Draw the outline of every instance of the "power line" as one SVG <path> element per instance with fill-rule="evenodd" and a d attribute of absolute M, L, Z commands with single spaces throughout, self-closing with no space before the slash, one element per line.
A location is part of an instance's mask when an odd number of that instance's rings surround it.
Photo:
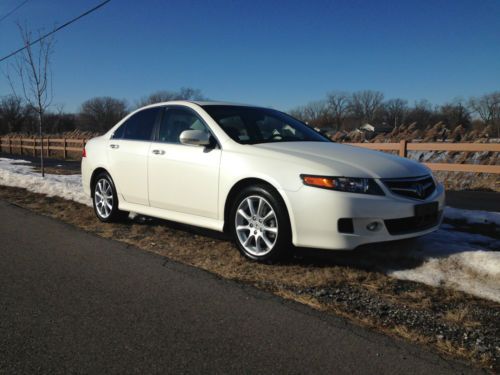
<path fill-rule="evenodd" d="M 20 8 L 30 0 L 26 0 L 24 1 L 12 10 L 0 18 L 0 22 L 2 21 L 12 14 Z"/>
<path fill-rule="evenodd" d="M 1 62 L 13 56 L 27 48 L 37 43 L 51 35 L 66 27 L 80 19 L 95 11 L 112 0 L 106 0 L 89 10 L 76 17 L 60 26 L 56 28 L 50 32 L 31 42 L 25 46 L 1 58 L 0 61 Z"/>

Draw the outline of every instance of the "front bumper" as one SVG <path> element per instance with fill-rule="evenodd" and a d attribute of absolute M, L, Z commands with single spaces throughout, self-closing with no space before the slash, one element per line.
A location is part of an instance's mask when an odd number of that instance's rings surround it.
<path fill-rule="evenodd" d="M 418 200 L 399 196 L 387 191 L 385 196 L 381 196 L 347 193 L 322 189 L 306 186 L 294 192 L 286 192 L 289 208 L 293 234 L 293 245 L 301 247 L 342 250 L 351 250 L 363 244 L 396 240 L 420 236 L 437 230 L 441 222 L 445 201 L 444 187 L 438 184 L 434 192 L 424 200 Z M 433 225 L 412 227 L 412 220 L 404 220 L 407 230 L 396 232 L 399 234 L 390 234 L 386 223 L 390 225 L 388 220 L 413 218 L 415 210 L 415 204 L 438 202 L 439 216 Z M 351 218 L 353 225 L 353 233 L 341 233 L 338 229 L 338 221 L 342 218 Z M 378 222 L 377 229 L 373 231 L 367 230 L 367 225 L 374 222 Z"/>

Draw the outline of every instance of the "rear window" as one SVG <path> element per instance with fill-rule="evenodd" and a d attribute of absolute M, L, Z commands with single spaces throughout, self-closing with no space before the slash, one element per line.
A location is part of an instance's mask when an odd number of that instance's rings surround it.
<path fill-rule="evenodd" d="M 141 140 L 147 141 L 152 139 L 152 133 L 157 118 L 160 111 L 160 107 L 155 107 L 142 110 L 134 114 L 121 125 L 114 133 L 112 139 Z"/>

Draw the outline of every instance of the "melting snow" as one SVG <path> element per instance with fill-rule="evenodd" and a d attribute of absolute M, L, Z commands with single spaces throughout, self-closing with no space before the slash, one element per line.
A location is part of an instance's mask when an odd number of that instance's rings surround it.
<path fill-rule="evenodd" d="M 46 174 L 44 179 L 39 173 L 35 172 L 29 161 L 21 160 L 16 160 L 5 158 L 0 158 L 0 184 L 7 186 L 24 188 L 32 192 L 45 194 L 49 196 L 57 196 L 90 206 L 93 204 L 90 199 L 83 191 L 82 184 L 80 175 L 62 175 Z"/>
<path fill-rule="evenodd" d="M 444 213 L 446 218 L 463 222 L 470 224 L 494 224 L 500 226 L 500 212 L 493 212 L 470 210 L 464 210 L 450 207 L 446 207 Z"/>
<path fill-rule="evenodd" d="M 443 224 L 440 230 L 433 233 L 408 242 L 408 247 L 401 255 L 401 249 L 392 249 L 387 255 L 393 258 L 397 256 L 415 261 L 417 265 L 410 268 L 394 270 L 387 270 L 387 274 L 396 278 L 421 282 L 429 285 L 447 287 L 485 298 L 500 302 L 500 241 L 486 236 L 457 231 L 452 225 Z M 465 214 L 468 210 L 460 210 Z"/>
<path fill-rule="evenodd" d="M 383 255 L 403 261 L 409 260 L 413 261 L 414 265 L 396 269 L 385 270 L 387 274 L 396 278 L 420 282 L 434 286 L 441 286 L 463 291 L 484 298 L 500 302 L 500 241 L 486 236 L 457 231 L 452 225 L 444 224 L 440 230 L 426 236 L 406 242 L 397 242 L 385 248 L 390 249 Z M 35 172 L 29 161 L 0 158 L 0 185 L 24 188 L 33 192 L 45 194 L 49 196 L 57 196 L 91 206 L 91 199 L 83 193 L 80 175 L 59 175 L 47 174 L 45 178 L 41 178 L 40 174 Z M 444 216 L 453 220 L 459 220 L 474 224 L 492 223 L 500 226 L 500 213 L 480 211 L 472 211 L 446 207 Z M 402 251 L 401 246 L 408 247 Z"/>

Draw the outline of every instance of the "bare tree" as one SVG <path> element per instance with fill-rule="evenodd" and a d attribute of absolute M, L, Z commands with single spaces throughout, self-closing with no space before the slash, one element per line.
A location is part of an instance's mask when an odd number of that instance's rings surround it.
<path fill-rule="evenodd" d="M 303 122 L 307 122 L 308 121 L 305 116 L 304 111 L 304 106 L 298 106 L 288 111 L 289 114 L 293 117 Z"/>
<path fill-rule="evenodd" d="M 430 102 L 424 99 L 415 102 L 413 107 L 408 111 L 406 118 L 408 122 L 413 123 L 413 122 L 417 123 L 417 127 L 420 129 L 424 129 L 427 126 L 432 124 L 435 119 L 435 112 Z"/>
<path fill-rule="evenodd" d="M 351 104 L 350 100 L 350 94 L 343 92 L 332 92 L 327 95 L 326 101 L 328 109 L 332 116 L 334 120 L 336 126 L 336 130 L 340 129 L 348 113 Z"/>
<path fill-rule="evenodd" d="M 0 101 L 0 134 L 9 133 L 15 131 L 20 131 L 25 116 L 25 112 L 23 106 L 22 100 L 18 97 L 14 95 L 10 95 L 3 97 Z"/>
<path fill-rule="evenodd" d="M 54 39 L 51 37 L 42 38 L 38 43 L 31 45 L 32 37 L 32 33 L 28 30 L 27 26 L 22 26 L 18 24 L 20 35 L 25 48 L 17 57 L 13 67 L 19 79 L 23 95 L 29 107 L 32 107 L 36 111 L 38 123 L 39 136 L 41 140 L 41 151 L 40 156 L 42 177 L 44 177 L 44 151 L 43 142 L 44 114 L 51 103 L 53 96 L 50 63 L 53 50 L 53 45 Z M 12 77 L 7 72 L 7 77 L 12 89 L 14 95 L 17 95 Z"/>
<path fill-rule="evenodd" d="M 384 103 L 385 117 L 386 117 L 385 121 L 389 124 L 394 126 L 395 129 L 399 124 L 404 123 L 406 114 L 408 109 L 407 101 L 402 99 L 396 98 L 398 99 L 393 99 L 389 100 Z"/>
<path fill-rule="evenodd" d="M 352 94 L 350 110 L 353 115 L 363 121 L 373 121 L 379 113 L 382 107 L 384 96 L 382 92 L 369 90 L 362 91 L 356 92 Z"/>
<path fill-rule="evenodd" d="M 317 101 L 311 102 L 302 107 L 297 108 L 292 112 L 294 116 L 305 122 L 306 122 L 310 125 L 321 127 L 327 125 L 330 120 L 330 116 L 328 112 L 328 108 L 326 102 L 323 100 L 319 100 Z"/>
<path fill-rule="evenodd" d="M 496 127 L 497 131 L 497 137 L 500 137 L 500 91 L 496 91 L 489 94 L 486 94 L 478 98 L 471 98 L 469 101 L 469 106 L 473 112 L 477 113 L 482 120 L 483 120 L 486 125 L 490 124 Z"/>
<path fill-rule="evenodd" d="M 440 120 L 442 121 L 450 127 L 454 128 L 459 125 L 461 125 L 466 128 L 470 126 L 470 114 L 469 110 L 465 107 L 460 99 L 455 99 L 453 102 L 444 104 L 439 107 L 439 112 Z"/>
<path fill-rule="evenodd" d="M 138 103 L 138 108 L 146 105 L 169 101 L 176 100 L 204 100 L 205 98 L 199 89 L 195 89 L 187 87 L 183 87 L 178 91 L 173 91 L 163 90 L 157 91 L 153 93 L 148 96 L 141 99 Z"/>
<path fill-rule="evenodd" d="M 208 99 L 202 94 L 201 90 L 188 87 L 183 87 L 178 91 L 179 100 L 197 100 L 199 101 Z"/>
<path fill-rule="evenodd" d="M 48 133 L 55 134 L 75 130 L 76 122 L 76 118 L 75 114 L 71 113 L 65 112 L 63 104 L 53 105 L 54 110 L 48 111 L 45 115 L 45 131 Z"/>
<path fill-rule="evenodd" d="M 123 100 L 117 99 L 110 97 L 95 97 L 84 102 L 81 106 L 78 116 L 78 124 L 81 129 L 95 131 L 103 133 L 105 132 L 114 125 L 126 115 L 128 110 L 127 103 Z"/>

